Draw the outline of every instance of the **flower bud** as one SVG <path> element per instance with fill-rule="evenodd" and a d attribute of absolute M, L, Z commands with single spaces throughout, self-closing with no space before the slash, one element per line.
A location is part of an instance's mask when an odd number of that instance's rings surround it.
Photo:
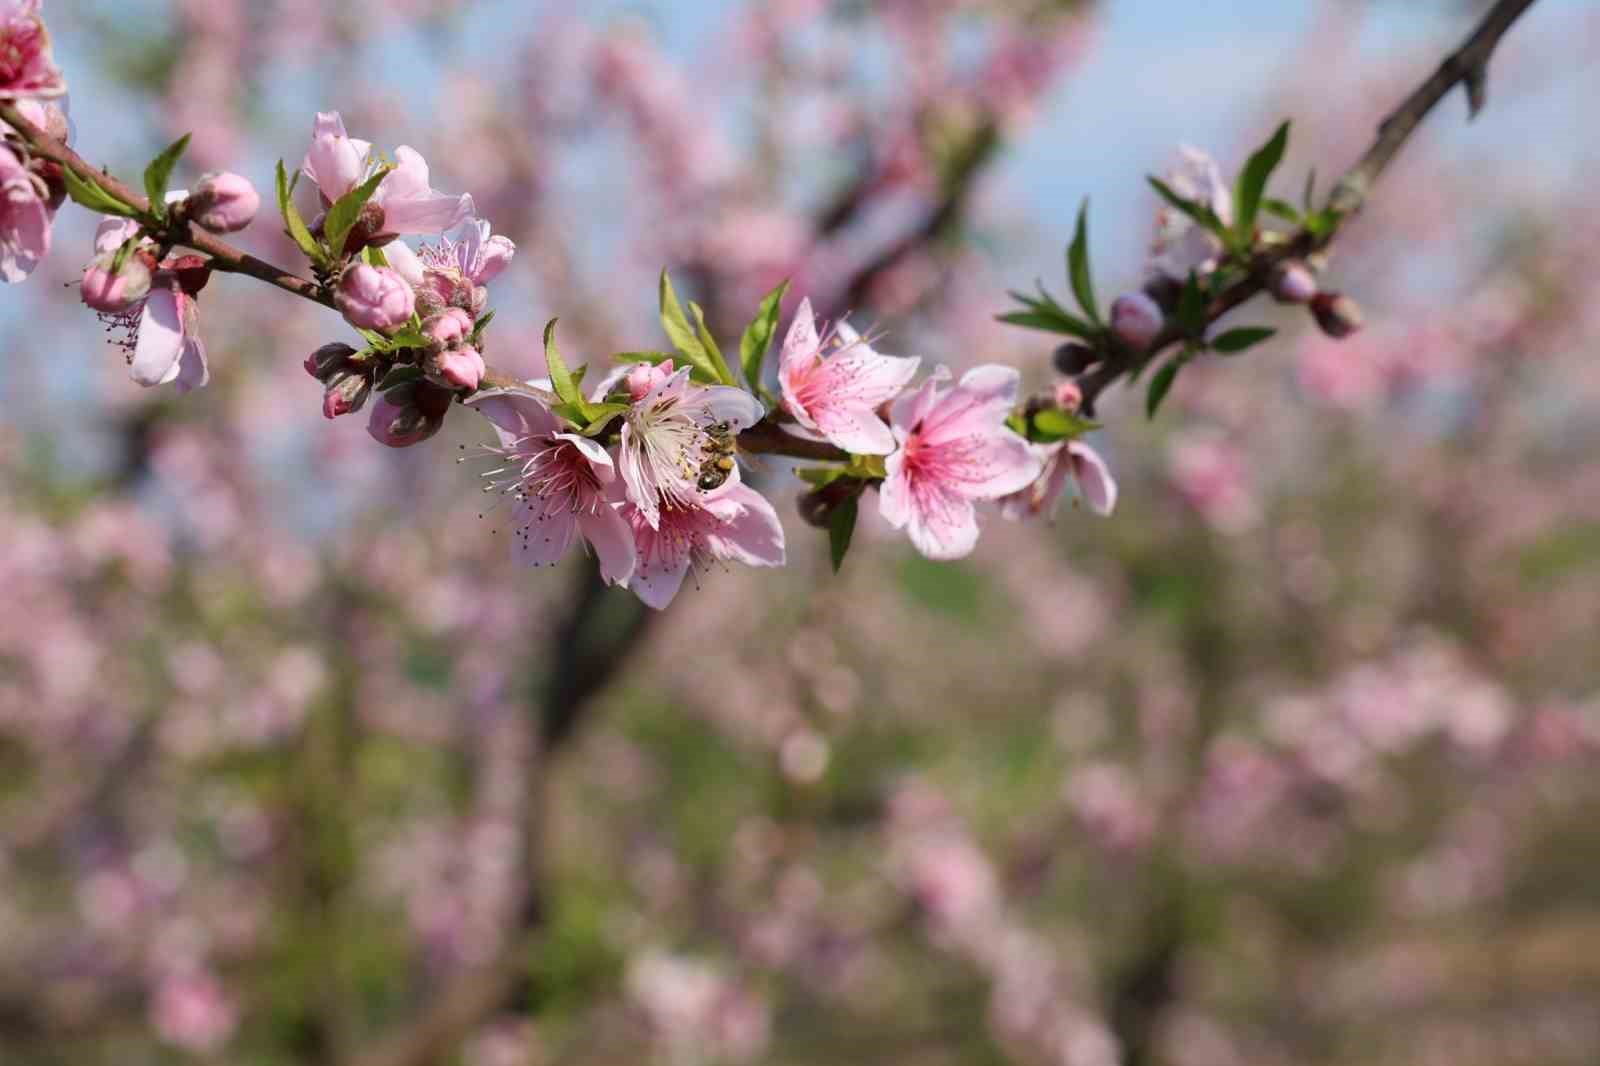
<path fill-rule="evenodd" d="M 443 416 L 426 414 L 418 405 L 410 404 L 402 407 L 391 403 L 388 398 L 380 396 L 373 404 L 367 427 L 369 435 L 382 444 L 396 448 L 409 447 L 431 437 L 443 425 Z"/>
<path fill-rule="evenodd" d="M 250 226 L 260 208 L 260 196 L 251 182 L 242 176 L 231 172 L 206 174 L 194 188 L 187 203 L 187 211 L 190 218 L 203 228 L 216 233 L 232 233 Z"/>
<path fill-rule="evenodd" d="M 422 327 L 422 332 L 436 349 L 448 349 L 458 346 L 470 333 L 473 327 L 472 317 L 463 309 L 451 307 L 426 319 Z"/>
<path fill-rule="evenodd" d="M 1076 413 L 1083 404 L 1083 393 L 1081 387 L 1073 380 L 1064 380 L 1056 384 L 1054 391 L 1054 398 L 1057 408 L 1068 413 Z"/>
<path fill-rule="evenodd" d="M 1099 353 L 1087 345 L 1075 341 L 1061 344 L 1053 353 L 1053 365 L 1058 372 L 1064 375 L 1075 375 L 1083 372 L 1099 360 Z"/>
<path fill-rule="evenodd" d="M 152 282 L 151 257 L 137 251 L 127 256 L 119 269 L 113 270 L 118 252 L 108 252 L 96 257 L 85 271 L 80 289 L 83 302 L 93 310 L 109 314 L 121 314 L 148 294 Z"/>
<path fill-rule="evenodd" d="M 367 245 L 383 245 L 389 241 L 382 239 L 386 216 L 383 206 L 369 199 L 362 207 L 356 221 L 348 233 L 343 251 L 347 255 L 354 255 Z"/>
<path fill-rule="evenodd" d="M 477 350 L 469 346 L 458 346 L 430 356 L 428 360 L 430 376 L 440 380 L 452 388 L 471 390 L 477 389 L 486 371 L 484 360 Z"/>
<path fill-rule="evenodd" d="M 1155 300 L 1143 292 L 1137 291 L 1123 294 L 1116 299 L 1111 308 L 1111 327 L 1117 337 L 1135 351 L 1143 352 L 1160 332 L 1164 321 L 1163 312 Z"/>
<path fill-rule="evenodd" d="M 1363 315 L 1359 306 L 1352 298 L 1339 293 L 1319 293 L 1309 304 L 1318 325 L 1326 335 L 1336 339 L 1343 339 L 1357 332 L 1363 326 Z"/>
<path fill-rule="evenodd" d="M 1298 260 L 1287 260 L 1277 265 L 1273 270 L 1271 278 L 1271 289 L 1274 296 L 1279 302 L 1291 304 L 1307 304 L 1317 294 L 1318 288 L 1315 278 L 1306 264 Z"/>
<path fill-rule="evenodd" d="M 333 371 L 327 379 L 323 405 L 324 418 L 331 419 L 357 411 L 365 404 L 372 391 L 371 376 L 361 371 L 347 367 Z"/>
<path fill-rule="evenodd" d="M 330 343 L 322 346 L 309 355 L 303 364 L 308 374 L 320 381 L 326 381 L 330 374 L 341 367 L 356 353 L 356 349 L 345 343 Z"/>
<path fill-rule="evenodd" d="M 383 331 L 393 330 L 409 320 L 415 308 L 415 298 L 412 290 L 398 273 L 388 267 L 375 267 L 358 261 L 349 266 L 340 278 L 335 294 L 335 303 L 348 322 L 355 327 Z"/>

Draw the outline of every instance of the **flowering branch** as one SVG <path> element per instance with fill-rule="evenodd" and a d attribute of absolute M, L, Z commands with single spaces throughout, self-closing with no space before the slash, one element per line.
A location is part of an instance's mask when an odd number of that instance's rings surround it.
<path fill-rule="evenodd" d="M 1475 116 L 1486 102 L 1487 65 L 1502 38 L 1536 0 L 1499 0 L 1462 44 L 1380 124 L 1378 136 L 1361 160 L 1336 183 L 1322 211 L 1310 213 L 1292 234 L 1273 234 L 1273 241 L 1253 246 L 1241 267 L 1242 276 L 1212 288 L 1198 315 L 1186 315 L 1169 288 L 1158 316 L 1119 331 L 1124 335 L 1095 344 L 1093 352 L 1078 351 L 1064 358 L 1061 370 L 1075 375 L 1085 414 L 1093 415 L 1096 401 L 1106 388 L 1125 377 L 1134 380 L 1168 348 L 1193 343 L 1212 323 L 1265 291 L 1287 302 L 1311 302 L 1320 324 L 1333 335 L 1341 337 L 1359 326 L 1359 312 L 1348 299 L 1332 294 L 1310 295 L 1301 263 L 1330 245 L 1348 218 L 1363 207 L 1374 184 L 1432 109 L 1458 84 L 1466 87 L 1470 116 Z M 1127 304 L 1130 320 L 1149 310 L 1135 295 Z M 1193 200 L 1187 206 L 1203 210 L 1209 205 Z M 1160 395 L 1153 391 L 1151 408 L 1159 405 Z M 1113 331 L 1119 325 L 1113 310 Z"/>

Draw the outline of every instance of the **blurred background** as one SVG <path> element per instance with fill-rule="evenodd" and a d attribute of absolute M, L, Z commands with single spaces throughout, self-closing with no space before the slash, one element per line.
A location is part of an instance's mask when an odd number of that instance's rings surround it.
<path fill-rule="evenodd" d="M 483 424 L 458 413 L 432 444 L 396 454 L 371 444 L 358 417 L 325 424 L 303 355 L 346 331 L 332 314 L 240 279 L 216 278 L 201 303 L 214 385 L 188 398 L 135 388 L 71 287 L 88 256 L 92 219 L 64 211 L 46 268 L 0 295 L 5 365 L 0 400 L 0 1061 L 9 1066 L 172 1063 L 518 1066 L 613 1064 L 1564 1064 L 1600 1059 L 1600 668 L 1600 317 L 1597 308 L 1600 12 L 1581 0 L 1542 0 L 1496 55 L 1488 111 L 1469 127 L 1460 98 L 1447 99 L 1337 246 L 1331 277 L 1367 308 L 1368 329 L 1339 346 L 1270 306 L 1234 316 L 1284 330 L 1248 357 L 1193 365 L 1153 425 L 1136 394 L 1108 396 L 1099 440 L 1124 489 L 1112 520 L 1065 508 L 1055 526 L 990 523 L 970 560 L 929 564 L 867 512 L 842 575 L 829 575 L 824 536 L 793 518 L 794 479 L 776 462 L 751 473 L 787 515 L 787 571 L 712 570 L 660 617 L 595 584 L 579 555 L 554 573 L 518 571 L 457 447 L 485 441 Z M 653 276 L 664 264 L 731 338 L 779 278 L 928 363 L 1008 362 L 1045 385 L 1052 339 L 996 324 L 1008 288 L 1062 287 L 1062 254 L 1079 200 L 1089 195 L 1101 301 L 1138 282 L 1156 207 L 1142 179 L 1192 142 L 1233 166 L 1285 116 L 1296 124 L 1279 194 L 1293 199 L 1313 166 L 1327 183 L 1362 151 L 1378 119 L 1453 48 L 1486 4 L 1337 0 L 649 0 L 633 3 L 58 0 L 46 5 L 84 153 L 127 177 L 181 131 L 196 134 L 184 177 L 227 166 L 268 187 L 274 160 L 300 161 L 316 109 L 341 109 L 354 135 L 422 150 L 441 189 L 467 191 L 520 253 L 496 289 L 490 361 L 536 374 L 539 326 L 559 313 L 567 352 L 591 359 L 658 344 Z M 271 260 L 294 261 L 266 217 L 243 240 Z"/>

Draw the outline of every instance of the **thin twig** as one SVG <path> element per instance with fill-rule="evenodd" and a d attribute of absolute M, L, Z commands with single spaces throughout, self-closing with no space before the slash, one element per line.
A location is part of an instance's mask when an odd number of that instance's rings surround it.
<path fill-rule="evenodd" d="M 1427 115 L 1459 83 L 1467 88 L 1470 115 L 1475 116 L 1486 101 L 1487 65 L 1503 36 L 1537 0 L 1499 0 L 1464 42 L 1380 124 L 1377 139 L 1359 161 L 1337 182 L 1326 204 L 1335 221 L 1319 234 L 1302 227 L 1285 242 L 1254 255 L 1247 276 L 1216 295 L 1206 309 L 1206 323 L 1211 323 L 1266 290 L 1274 267 L 1288 260 L 1302 258 L 1327 246 L 1337 235 L 1344 221 L 1364 205 L 1371 189 Z M 1184 328 L 1172 318 L 1142 354 L 1117 349 L 1078 378 L 1085 410 L 1092 411 L 1097 398 L 1108 387 L 1126 375 L 1135 375 L 1158 358 L 1163 351 L 1188 339 Z"/>

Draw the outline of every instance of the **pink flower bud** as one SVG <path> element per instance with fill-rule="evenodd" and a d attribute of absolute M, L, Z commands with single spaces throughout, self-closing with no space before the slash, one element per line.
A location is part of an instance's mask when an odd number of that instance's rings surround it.
<path fill-rule="evenodd" d="M 324 395 L 323 412 L 325 418 L 330 419 L 357 411 L 365 404 L 372 391 L 372 381 L 368 374 L 352 369 L 341 369 L 333 372 L 328 378 Z"/>
<path fill-rule="evenodd" d="M 1060 381 L 1055 387 L 1054 394 L 1055 405 L 1061 410 L 1071 413 L 1077 412 L 1083 403 L 1083 391 L 1075 381 L 1069 380 Z"/>
<path fill-rule="evenodd" d="M 465 311 L 459 308 L 451 307 L 429 318 L 423 323 L 422 332 L 437 348 L 446 349 L 459 345 L 470 333 L 473 327 L 472 317 Z"/>
<path fill-rule="evenodd" d="M 1317 295 L 1318 287 L 1314 276 L 1306 264 L 1297 260 L 1289 260 L 1277 265 L 1274 269 L 1271 280 L 1271 287 L 1274 297 L 1280 302 L 1292 304 L 1306 304 Z"/>
<path fill-rule="evenodd" d="M 385 267 L 374 267 L 358 261 L 347 268 L 341 277 L 335 293 L 335 303 L 348 322 L 355 327 L 383 331 L 395 329 L 410 319 L 416 305 L 413 291 L 395 270 Z"/>
<path fill-rule="evenodd" d="M 1336 339 L 1343 339 L 1359 331 L 1363 324 L 1363 315 L 1359 306 L 1352 298 L 1339 293 L 1320 293 L 1311 300 L 1311 310 L 1319 326 L 1325 334 Z"/>
<path fill-rule="evenodd" d="M 322 382 L 334 371 L 340 368 L 352 356 L 356 354 L 356 350 L 348 344 L 340 343 L 331 343 L 322 346 L 308 356 L 303 364 L 308 374 Z"/>
<path fill-rule="evenodd" d="M 1144 292 L 1136 291 L 1123 294 L 1116 299 L 1111 308 L 1111 328 L 1118 338 L 1135 351 L 1144 352 L 1163 327 L 1164 315 L 1157 302 Z"/>
<path fill-rule="evenodd" d="M 85 271 L 80 289 L 83 302 L 93 310 L 109 314 L 121 314 L 147 295 L 151 287 L 152 273 L 147 255 L 142 255 L 137 252 L 127 256 L 120 269 L 112 272 L 117 253 L 109 252 L 96 257 Z"/>
<path fill-rule="evenodd" d="M 242 176 L 231 172 L 206 174 L 194 188 L 187 202 L 187 210 L 191 219 L 203 228 L 216 233 L 232 233 L 243 229 L 250 225 L 260 208 L 260 196 L 251 182 Z"/>
<path fill-rule="evenodd" d="M 369 435 L 381 444 L 396 448 L 409 447 L 431 437 L 443 424 L 443 416 L 428 416 L 416 405 L 398 406 L 380 396 L 373 404 L 367 427 Z"/>
<path fill-rule="evenodd" d="M 631 399 L 636 402 L 643 399 L 653 388 L 670 378 L 673 372 L 673 366 L 671 360 L 658 365 L 639 364 L 630 370 L 623 379 Z"/>
<path fill-rule="evenodd" d="M 436 376 L 454 388 L 472 390 L 478 387 L 486 370 L 481 354 L 469 346 L 460 346 L 443 351 L 431 360 Z"/>

